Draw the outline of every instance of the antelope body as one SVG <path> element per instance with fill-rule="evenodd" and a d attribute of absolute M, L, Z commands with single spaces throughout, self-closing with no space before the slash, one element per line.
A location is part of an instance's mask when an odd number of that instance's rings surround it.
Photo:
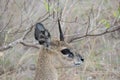
<path fill-rule="evenodd" d="M 48 30 L 44 28 L 44 27 L 41 23 L 37 23 L 36 25 L 35 32 L 35 39 L 38 40 L 38 41 L 41 46 L 41 47 L 38 59 L 36 72 L 35 75 L 35 79 L 33 80 L 58 80 L 58 76 L 57 69 L 55 68 L 69 66 L 73 66 L 80 65 L 84 60 L 79 53 L 76 52 L 68 43 L 64 41 L 64 38 L 61 28 L 59 19 L 58 21 L 60 34 L 60 40 L 51 40 L 50 38 L 50 34 Z"/>

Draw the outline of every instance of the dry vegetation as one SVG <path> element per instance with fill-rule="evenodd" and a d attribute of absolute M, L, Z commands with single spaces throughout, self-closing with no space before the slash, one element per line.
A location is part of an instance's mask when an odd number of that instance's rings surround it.
<path fill-rule="evenodd" d="M 35 67 L 39 50 L 37 46 L 34 44 L 37 44 L 33 37 L 34 25 L 38 22 L 42 22 L 45 26 L 47 28 L 51 31 L 52 37 L 52 39 L 58 38 L 57 23 L 57 18 L 61 16 L 61 24 L 65 34 L 66 38 L 85 58 L 85 62 L 79 67 L 65 68 L 59 68 L 60 79 L 63 80 L 120 80 L 120 9 L 119 0 L 0 0 L 0 80 L 33 80 L 35 71 Z"/>

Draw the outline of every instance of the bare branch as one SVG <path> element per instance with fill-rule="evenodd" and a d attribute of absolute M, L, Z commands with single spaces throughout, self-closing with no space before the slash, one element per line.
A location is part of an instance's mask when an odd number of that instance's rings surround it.
<path fill-rule="evenodd" d="M 0 51 L 4 51 L 14 47 L 16 45 L 20 43 L 21 44 L 28 47 L 31 47 L 39 49 L 40 47 L 35 44 L 31 43 L 31 44 L 23 41 L 22 39 L 19 39 L 15 41 L 10 43 L 10 44 L 0 47 Z"/>
<path fill-rule="evenodd" d="M 44 17 L 49 14 L 47 13 L 49 12 L 46 13 L 41 17 L 38 18 L 37 21 L 41 20 L 42 17 Z M 47 16 L 48 19 L 49 16 Z M 44 20 L 45 19 L 42 20 L 43 22 Z"/>
<path fill-rule="evenodd" d="M 120 25 L 118 25 L 118 27 L 117 25 L 115 29 L 111 29 L 110 31 L 110 28 L 105 30 L 104 32 L 96 34 L 86 34 L 82 36 L 78 36 L 73 38 L 68 41 L 69 43 L 79 39 L 84 38 L 90 36 L 101 36 L 108 33 L 114 32 L 120 30 Z"/>
<path fill-rule="evenodd" d="M 28 27 L 24 34 L 22 38 L 24 40 L 26 37 L 32 30 L 34 26 L 33 24 L 31 27 Z"/>
<path fill-rule="evenodd" d="M 26 29 L 22 37 L 21 38 L 16 40 L 12 42 L 7 45 L 5 45 L 1 47 L 0 46 L 0 51 L 4 51 L 8 49 L 12 48 L 16 45 L 20 43 L 21 44 L 25 46 L 37 48 L 39 48 L 39 47 L 32 43 L 33 44 L 30 44 L 23 41 L 27 38 L 26 37 L 32 30 L 35 25 L 36 24 L 32 24 L 32 26 L 26 28 Z M 42 22 L 43 22 L 48 19 L 51 15 L 46 15 L 49 13 L 47 12 L 46 14 L 39 18 L 38 19 L 37 21 L 41 20 L 39 21 Z M 11 20 L 13 15 L 12 15 L 5 27 L 2 27 L 4 28 L 0 31 L 3 31 L 9 24 Z M 23 23 L 25 21 L 24 19 Z M 26 20 L 27 20 L 27 19 L 26 18 Z M 22 21 L 21 20 L 21 22 L 22 22 Z"/>
<path fill-rule="evenodd" d="M 90 16 L 88 16 L 88 24 L 86 32 L 86 36 L 87 35 L 90 27 Z"/>
<path fill-rule="evenodd" d="M 13 15 L 12 14 L 8 22 L 0 31 L 0 32 L 4 31 L 7 26 L 8 28 L 8 26 L 10 23 L 12 19 Z"/>
<path fill-rule="evenodd" d="M 4 10 L 1 15 L 2 15 L 7 11 L 9 2 L 11 0 L 6 0 L 5 6 Z"/>
<path fill-rule="evenodd" d="M 40 47 L 35 44 L 32 43 L 32 44 L 21 41 L 20 43 L 25 46 L 30 47 L 36 48 L 39 49 Z"/>
<path fill-rule="evenodd" d="M 0 51 L 2 51 L 12 48 L 17 44 L 22 41 L 20 40 L 22 39 L 19 39 L 15 41 L 10 43 L 10 44 L 0 47 Z"/>
<path fill-rule="evenodd" d="M 32 27 L 28 27 L 23 36 L 19 39 L 8 44 L 9 45 L 5 45 L 1 47 L 0 46 L 0 51 L 2 51 L 12 48 L 19 43 L 23 44 L 23 42 L 25 46 L 25 42 L 23 40 L 25 39 L 29 32 L 31 32 L 31 31 L 34 26 L 30 26 Z"/>
<path fill-rule="evenodd" d="M 0 51 L 4 51 L 8 49 L 12 48 L 16 45 L 20 43 L 21 44 L 25 46 L 37 48 L 38 50 L 39 47 L 33 44 L 34 43 L 30 44 L 23 41 L 27 38 L 26 37 L 32 30 L 35 25 L 34 23 L 32 26 L 26 28 L 26 29 L 23 36 L 19 39 L 12 42 L 7 45 L 5 45 L 1 47 L 0 46 Z M 48 16 L 46 17 L 42 20 L 40 21 L 42 22 L 48 19 L 50 17 Z M 46 16 L 46 15 L 47 14 L 43 15 Z M 38 18 L 38 20 L 39 20 L 39 19 Z M 9 21 L 10 23 L 10 20 Z M 8 24 L 9 24 L 9 23 L 8 22 Z"/>

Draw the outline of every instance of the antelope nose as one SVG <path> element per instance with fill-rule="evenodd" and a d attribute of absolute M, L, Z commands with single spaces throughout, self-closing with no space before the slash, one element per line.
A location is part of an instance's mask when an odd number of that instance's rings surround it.
<path fill-rule="evenodd" d="M 84 60 L 85 59 L 81 58 L 81 61 L 84 62 Z"/>
<path fill-rule="evenodd" d="M 79 65 L 83 63 L 84 62 L 84 58 L 79 54 L 75 55 L 78 56 L 76 58 L 75 65 Z"/>
<path fill-rule="evenodd" d="M 77 60 L 78 58 L 78 61 L 84 62 L 84 58 L 79 54 L 76 56 L 78 56 Z"/>

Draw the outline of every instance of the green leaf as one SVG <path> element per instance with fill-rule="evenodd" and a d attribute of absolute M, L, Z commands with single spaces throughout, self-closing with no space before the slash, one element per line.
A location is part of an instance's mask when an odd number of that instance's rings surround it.
<path fill-rule="evenodd" d="M 100 22 L 105 25 L 106 28 L 110 28 L 110 24 L 106 19 L 102 19 Z"/>
<path fill-rule="evenodd" d="M 117 18 L 120 18 L 120 5 L 117 10 L 113 12 L 113 16 Z"/>
<path fill-rule="evenodd" d="M 120 7 L 118 7 L 118 12 L 120 16 Z"/>
<path fill-rule="evenodd" d="M 46 0 L 44 0 L 44 5 L 47 11 L 49 11 L 49 6 Z"/>
<path fill-rule="evenodd" d="M 106 28 L 110 28 L 110 23 L 108 21 L 105 25 Z"/>
<path fill-rule="evenodd" d="M 114 13 L 113 11 L 113 16 L 116 17 L 118 17 L 118 14 L 116 10 Z"/>
<path fill-rule="evenodd" d="M 106 19 L 102 19 L 100 22 L 104 24 L 106 23 Z"/>

